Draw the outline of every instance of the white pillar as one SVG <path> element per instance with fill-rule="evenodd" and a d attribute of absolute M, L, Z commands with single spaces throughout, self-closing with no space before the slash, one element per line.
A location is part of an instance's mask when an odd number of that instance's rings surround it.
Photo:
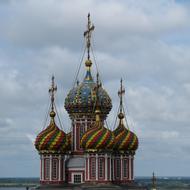
<path fill-rule="evenodd" d="M 96 154 L 96 180 L 98 180 L 98 154 Z"/>
<path fill-rule="evenodd" d="M 52 181 L 52 155 L 50 155 L 50 181 Z"/>
<path fill-rule="evenodd" d="M 89 155 L 87 155 L 87 162 L 88 160 L 87 170 L 88 176 L 87 180 L 89 180 L 90 170 L 90 166 L 89 161 L 90 163 Z"/>
<path fill-rule="evenodd" d="M 74 151 L 76 151 L 76 138 L 77 140 L 76 135 L 76 130 L 77 132 L 76 127 L 76 119 L 74 122 Z"/>
<path fill-rule="evenodd" d="M 61 181 L 61 156 L 60 154 L 58 160 L 59 160 L 59 164 L 58 164 L 59 166 L 58 171 L 59 171 L 58 174 L 59 172 L 58 180 Z"/>
<path fill-rule="evenodd" d="M 108 179 L 108 175 L 107 177 L 108 172 L 107 168 L 108 170 L 108 161 L 107 163 L 108 159 L 108 156 L 106 152 L 105 157 L 105 168 L 104 166 L 105 170 L 105 179 L 107 182 Z"/>

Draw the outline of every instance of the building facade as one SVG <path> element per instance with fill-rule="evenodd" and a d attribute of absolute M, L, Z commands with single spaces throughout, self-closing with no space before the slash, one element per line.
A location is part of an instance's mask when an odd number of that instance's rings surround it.
<path fill-rule="evenodd" d="M 125 184 L 133 182 L 134 178 L 134 156 L 138 146 L 138 137 L 124 124 L 125 117 L 123 107 L 123 97 L 124 91 L 122 82 L 118 93 L 120 102 L 120 108 L 118 114 L 118 126 L 112 131 L 105 126 L 105 120 L 112 108 L 111 98 L 101 84 L 98 73 L 95 81 L 91 73 L 92 63 L 90 58 L 91 34 L 94 28 L 90 21 L 90 15 L 88 15 L 88 25 L 87 30 L 84 34 L 87 45 L 87 58 L 85 62 L 86 72 L 84 79 L 81 83 L 78 82 L 69 92 L 65 100 L 65 108 L 69 115 L 71 122 L 71 130 L 67 135 L 62 129 L 58 127 L 55 121 L 56 116 L 54 98 L 55 92 L 57 88 L 54 83 L 54 77 L 52 77 L 52 84 L 49 90 L 51 97 L 50 122 L 48 126 L 38 134 L 35 142 L 35 146 L 39 153 L 41 161 L 40 176 L 40 184 L 61 184 L 68 183 L 72 184 L 87 183 L 114 183 Z"/>

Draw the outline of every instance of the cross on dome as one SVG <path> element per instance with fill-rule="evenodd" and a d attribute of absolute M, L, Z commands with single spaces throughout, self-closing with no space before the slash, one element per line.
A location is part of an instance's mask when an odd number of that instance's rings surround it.
<path fill-rule="evenodd" d="M 87 53 L 87 57 L 89 61 L 90 59 L 90 53 L 91 39 L 91 35 L 92 31 L 96 28 L 95 27 L 92 23 L 91 25 L 90 14 L 89 12 L 88 14 L 88 20 L 87 29 L 84 33 L 84 36 L 86 39 Z"/>
<path fill-rule="evenodd" d="M 50 89 L 49 87 L 49 91 L 51 98 L 51 112 L 54 112 L 54 101 L 55 97 L 54 99 L 55 93 L 57 90 L 57 86 L 55 84 L 54 80 L 54 76 L 52 76 L 52 83 Z"/>
<path fill-rule="evenodd" d="M 123 81 L 121 77 L 120 84 L 120 90 L 118 91 L 118 95 L 120 98 L 120 113 L 122 113 L 123 103 L 123 95 L 125 94 L 125 90 L 122 84 Z"/>

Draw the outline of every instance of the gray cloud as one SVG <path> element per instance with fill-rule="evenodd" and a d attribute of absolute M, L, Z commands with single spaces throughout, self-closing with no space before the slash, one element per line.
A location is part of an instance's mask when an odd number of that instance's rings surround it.
<path fill-rule="evenodd" d="M 36 0 L 18 1 L 13 0 L 4 2 L 0 8 L 1 20 L 0 39 L 0 84 L 1 89 L 0 102 L 0 147 L 1 151 L 0 160 L 6 161 L 6 165 L 0 165 L 3 172 L 0 176 L 39 176 L 39 162 L 37 153 L 34 149 L 32 142 L 37 133 L 44 127 L 44 120 L 48 105 L 48 91 L 51 75 L 55 75 L 58 88 L 56 99 L 65 132 L 70 130 L 70 121 L 66 112 L 63 107 L 65 97 L 73 84 L 75 73 L 81 57 L 84 40 L 82 36 L 86 26 L 86 15 L 89 10 L 96 28 L 93 37 L 93 49 L 104 86 L 109 93 L 113 101 L 113 108 L 108 118 L 109 127 L 112 128 L 117 112 L 118 101 L 117 92 L 120 78 L 123 77 L 126 90 L 125 106 L 127 110 L 130 129 L 136 132 L 140 141 L 140 146 L 136 156 L 136 175 L 151 175 L 153 169 L 160 175 L 188 175 L 189 170 L 188 166 L 190 154 L 188 150 L 190 145 L 188 141 L 190 132 L 189 127 L 189 108 L 190 82 L 189 72 L 190 68 L 190 58 L 189 54 L 190 46 L 189 33 L 190 29 L 189 16 L 189 5 L 170 0 L 148 1 L 149 0 L 129 1 L 59 1 L 49 0 L 40 2 Z M 85 73 L 84 65 L 80 69 L 79 79 L 81 82 Z M 96 72 L 94 62 L 93 67 L 94 77 Z M 8 167 L 14 168 L 14 174 Z M 180 162 L 179 168 L 174 166 Z"/>

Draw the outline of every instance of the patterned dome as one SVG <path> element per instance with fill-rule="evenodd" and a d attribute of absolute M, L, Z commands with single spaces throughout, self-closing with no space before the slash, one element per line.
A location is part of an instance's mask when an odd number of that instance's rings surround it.
<path fill-rule="evenodd" d="M 120 121 L 119 125 L 113 132 L 115 137 L 114 148 L 115 150 L 124 151 L 136 151 L 138 147 L 138 139 L 136 135 L 128 129 L 126 129 L 123 123 L 122 119 L 124 118 L 122 113 L 119 114 Z"/>
<path fill-rule="evenodd" d="M 94 151 L 101 150 L 105 150 L 112 149 L 114 144 L 114 137 L 113 132 L 103 126 L 102 122 L 98 121 L 96 121 L 94 126 L 86 132 L 83 136 L 81 140 L 81 144 L 84 149 L 88 151 L 90 150 Z"/>
<path fill-rule="evenodd" d="M 87 72 L 83 82 L 76 87 L 70 90 L 65 100 L 65 107 L 68 113 L 71 115 L 75 113 L 81 113 L 90 114 L 94 113 L 94 106 L 95 102 L 94 95 L 94 90 L 96 86 L 96 84 L 92 78 L 90 68 L 91 64 L 88 63 L 92 61 L 88 60 L 86 62 Z M 112 107 L 111 99 L 110 98 L 106 91 L 101 87 L 100 87 L 98 92 L 100 105 L 101 109 L 101 115 L 105 118 L 106 116 L 110 111 Z"/>
<path fill-rule="evenodd" d="M 35 141 L 35 146 L 37 150 L 41 153 L 63 153 L 67 151 L 68 149 L 68 144 L 69 146 L 68 140 L 65 133 L 57 127 L 54 120 L 55 114 L 54 110 L 53 112 L 52 110 L 50 113 L 51 120 L 49 126 L 41 132 L 38 135 Z"/>

